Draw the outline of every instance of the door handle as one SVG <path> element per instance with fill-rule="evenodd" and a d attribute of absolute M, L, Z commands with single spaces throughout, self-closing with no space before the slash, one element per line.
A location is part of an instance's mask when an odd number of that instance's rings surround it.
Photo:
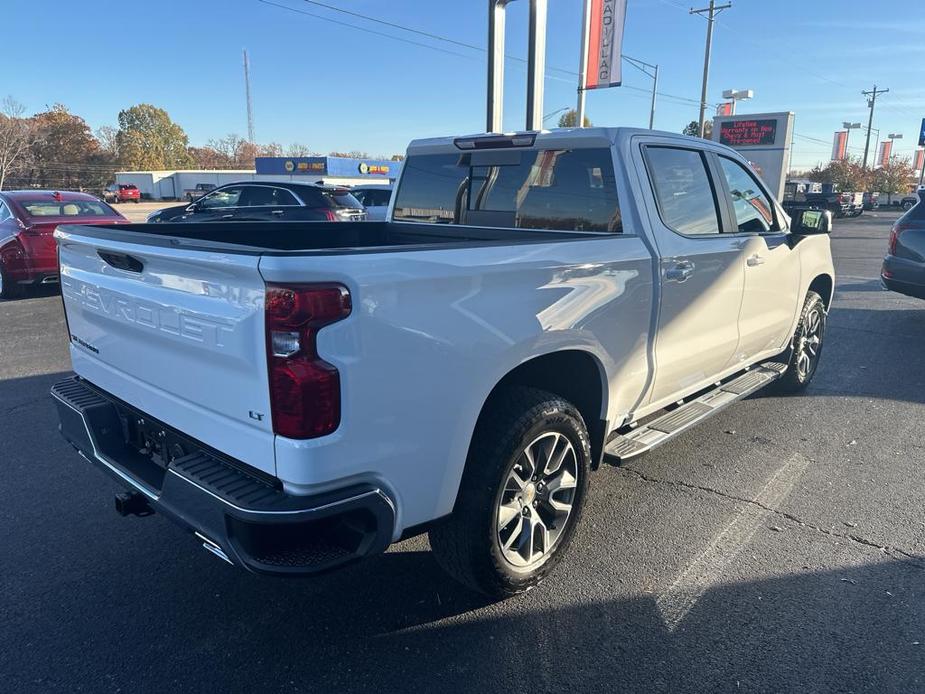
<path fill-rule="evenodd" d="M 272 215 L 281 216 L 284 214 L 284 210 L 274 210 L 270 212 Z"/>
<path fill-rule="evenodd" d="M 232 219 L 234 216 L 234 214 L 226 214 L 221 216 L 221 219 Z"/>
<path fill-rule="evenodd" d="M 682 260 L 674 263 L 667 268 L 665 274 L 665 279 L 668 281 L 683 282 L 690 278 L 694 271 L 695 267 L 693 263 L 687 260 Z"/>
<path fill-rule="evenodd" d="M 758 266 L 764 264 L 765 262 L 764 258 L 757 253 L 755 253 L 747 258 L 747 266 L 752 267 Z"/>

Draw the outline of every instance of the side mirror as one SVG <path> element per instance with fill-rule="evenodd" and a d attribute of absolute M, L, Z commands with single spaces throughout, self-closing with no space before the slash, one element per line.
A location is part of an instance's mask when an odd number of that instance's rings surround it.
<path fill-rule="evenodd" d="M 832 214 L 829 210 L 811 209 L 800 211 L 792 221 L 791 232 L 797 235 L 807 235 L 830 234 L 832 227 Z"/>
<path fill-rule="evenodd" d="M 197 211 L 198 211 L 199 207 L 195 202 L 186 207 L 185 211 L 188 213 L 193 213 Z"/>

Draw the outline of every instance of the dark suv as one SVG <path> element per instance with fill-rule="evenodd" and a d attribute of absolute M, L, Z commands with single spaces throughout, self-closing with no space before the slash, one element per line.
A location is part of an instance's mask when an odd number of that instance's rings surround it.
<path fill-rule="evenodd" d="M 921 299 L 925 299 L 925 189 L 918 192 L 918 201 L 892 225 L 888 246 L 888 251 L 881 268 L 881 282 L 887 289 Z"/>
<path fill-rule="evenodd" d="M 153 213 L 146 218 L 149 223 L 176 222 L 245 221 L 366 221 L 366 213 L 362 205 L 346 188 L 289 182 L 242 182 L 227 184 L 216 188 L 191 204 L 166 208 Z"/>

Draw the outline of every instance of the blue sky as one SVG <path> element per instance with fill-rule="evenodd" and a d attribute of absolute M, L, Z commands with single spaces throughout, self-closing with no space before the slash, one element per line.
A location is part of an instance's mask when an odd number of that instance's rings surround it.
<path fill-rule="evenodd" d="M 319 151 L 360 149 L 377 155 L 401 152 L 412 138 L 475 132 L 485 128 L 485 53 L 348 17 L 298 0 L 160 0 L 155 3 L 116 3 L 99 0 L 4 0 L 5 50 L 0 95 L 10 94 L 33 112 L 60 101 L 95 127 L 115 124 L 118 110 L 143 101 L 164 107 L 197 145 L 232 132 L 247 134 L 240 50 L 247 48 L 251 57 L 257 141 L 302 142 Z M 753 88 L 756 99 L 739 106 L 739 112 L 795 111 L 794 168 L 802 168 L 829 159 L 833 132 L 845 119 L 867 122 L 866 100 L 860 93 L 875 83 L 892 91 L 879 99 L 874 128 L 906 135 L 897 145 L 898 154 L 911 155 L 925 107 L 925 21 L 920 0 L 734 0 L 734 7 L 718 16 L 708 100 L 718 102 L 724 88 Z M 683 0 L 629 0 L 624 54 L 661 66 L 661 91 L 690 101 L 660 97 L 655 127 L 676 132 L 697 116 L 706 22 L 690 14 Z M 329 4 L 477 46 L 486 45 L 486 0 L 325 0 Z M 550 0 L 546 92 L 546 113 L 574 104 L 582 0 Z M 647 125 L 649 78 L 626 65 L 625 87 L 589 93 L 588 114 L 597 125 Z M 525 66 L 521 61 L 507 60 L 505 129 L 524 127 Z M 516 0 L 508 10 L 508 55 L 525 57 L 528 0 Z M 853 153 L 861 153 L 864 139 L 856 130 L 850 143 Z M 356 26 L 341 26 L 319 16 Z"/>

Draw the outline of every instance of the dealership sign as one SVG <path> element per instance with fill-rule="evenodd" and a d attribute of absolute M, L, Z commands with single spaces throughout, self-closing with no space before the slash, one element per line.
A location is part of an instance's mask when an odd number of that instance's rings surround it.
<path fill-rule="evenodd" d="M 918 144 L 921 147 L 925 147 L 925 118 L 923 118 L 921 126 Z"/>
<path fill-rule="evenodd" d="M 746 118 L 725 121 L 720 124 L 719 128 L 720 132 L 719 139 L 720 143 L 732 147 L 755 146 L 765 146 L 774 144 L 776 138 L 777 124 L 777 119 L 767 119 L 757 120 Z"/>
<path fill-rule="evenodd" d="M 779 200 L 783 197 L 784 186 L 790 162 L 794 115 L 791 111 L 781 113 L 755 114 L 729 116 L 717 116 L 714 120 L 712 139 L 737 150 L 748 160 L 752 167 L 763 179 Z"/>
<path fill-rule="evenodd" d="M 354 178 L 396 178 L 401 167 L 401 162 L 378 160 L 363 160 L 344 157 L 319 156 L 317 157 L 257 157 L 255 161 L 256 173 L 268 175 L 313 176 Z"/>
<path fill-rule="evenodd" d="M 587 53 L 585 57 L 585 90 L 620 86 L 622 82 L 622 49 L 626 10 L 626 0 L 587 0 L 590 4 L 590 15 L 589 19 Z"/>

